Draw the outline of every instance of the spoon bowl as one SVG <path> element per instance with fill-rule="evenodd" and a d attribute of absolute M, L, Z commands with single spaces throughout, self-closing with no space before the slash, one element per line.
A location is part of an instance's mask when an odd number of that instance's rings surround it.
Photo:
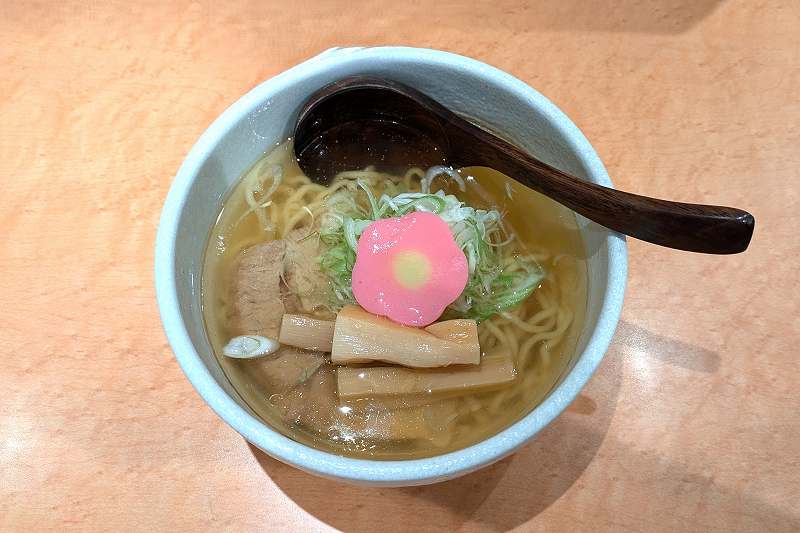
<path fill-rule="evenodd" d="M 448 164 L 447 156 L 450 152 L 449 137 L 446 131 L 446 121 L 429 111 L 430 107 L 425 105 L 426 96 L 413 89 L 397 82 L 364 76 L 353 76 L 327 86 L 313 94 L 305 104 L 298 118 L 294 136 L 295 153 L 301 167 L 311 179 L 320 183 L 328 183 L 336 173 L 372 165 L 389 168 L 407 165 L 412 162 L 421 166 Z M 436 104 L 432 99 L 428 104 Z"/>

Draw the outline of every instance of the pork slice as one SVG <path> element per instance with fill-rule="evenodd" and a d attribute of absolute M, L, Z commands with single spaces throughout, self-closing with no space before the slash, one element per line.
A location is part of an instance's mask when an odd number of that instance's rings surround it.
<path fill-rule="evenodd" d="M 332 368 L 328 365 L 322 365 L 316 373 L 301 385 L 296 387 L 282 397 L 279 407 L 284 421 L 290 425 L 303 427 L 321 437 L 326 438 L 330 435 L 335 419 L 341 415 L 336 408 L 336 383 Z"/>
<path fill-rule="evenodd" d="M 454 405 L 451 400 L 448 405 L 442 405 L 397 409 L 387 409 L 379 403 L 371 401 L 339 403 L 336 393 L 335 369 L 329 365 L 322 365 L 309 379 L 276 399 L 276 405 L 284 421 L 291 426 L 301 427 L 324 439 L 332 438 L 356 446 L 368 445 L 374 440 L 391 441 L 428 440 L 436 439 L 439 433 L 437 425 L 453 419 L 447 417 Z"/>
<path fill-rule="evenodd" d="M 304 314 L 303 306 L 298 296 L 290 290 L 283 280 L 280 285 L 281 289 L 281 296 L 284 306 L 285 312 L 291 314 Z"/>
<path fill-rule="evenodd" d="M 303 384 L 327 361 L 322 353 L 303 350 L 288 346 L 282 346 L 276 354 L 262 358 L 252 360 L 253 370 L 252 374 L 261 386 L 271 394 L 283 394 Z"/>
<path fill-rule="evenodd" d="M 284 280 L 290 293 L 295 297 L 299 307 L 298 311 L 318 315 L 316 316 L 326 315 L 326 305 L 328 301 L 329 281 L 319 268 L 319 257 L 322 251 L 322 245 L 318 236 L 309 234 L 309 228 L 292 230 L 284 237 L 286 249 L 284 260 Z"/>
<path fill-rule="evenodd" d="M 282 239 L 252 246 L 241 252 L 235 261 L 230 289 L 233 315 L 231 321 L 235 335 L 260 335 L 277 339 L 284 310 L 280 287 L 286 245 Z"/>

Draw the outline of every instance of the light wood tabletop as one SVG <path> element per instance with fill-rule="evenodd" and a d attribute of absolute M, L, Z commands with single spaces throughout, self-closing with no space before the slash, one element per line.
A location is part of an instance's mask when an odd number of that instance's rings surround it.
<path fill-rule="evenodd" d="M 688 0 L 420 2 L 295 2 L 3 2 L 0 11 L 0 333 L 0 531 L 412 531 L 797 531 L 800 527 L 800 375 L 797 358 L 800 341 L 800 237 L 800 1 Z M 154 238 L 161 208 L 173 175 L 193 143 L 217 115 L 254 85 L 331 46 L 401 44 L 444 49 L 476 58 L 512 73 L 548 96 L 576 122 L 599 152 L 618 188 L 683 201 L 732 205 L 752 211 L 758 223 L 748 252 L 724 257 L 682 253 L 629 240 L 630 274 L 622 322 L 600 369 L 571 407 L 520 452 L 476 473 L 439 485 L 402 489 L 359 488 L 314 478 L 257 452 L 210 410 L 181 373 L 160 326 L 153 285 Z"/>

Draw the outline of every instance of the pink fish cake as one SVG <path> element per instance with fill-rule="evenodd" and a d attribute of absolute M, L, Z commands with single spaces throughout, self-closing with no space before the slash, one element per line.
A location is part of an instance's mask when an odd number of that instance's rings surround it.
<path fill-rule="evenodd" d="M 447 224 L 437 215 L 426 212 L 414 212 L 403 216 L 378 220 L 369 225 L 363 232 L 358 242 L 356 261 L 352 273 L 352 287 L 354 296 L 361 307 L 374 314 L 385 316 L 401 324 L 420 327 L 431 324 L 440 317 L 446 307 L 458 298 L 465 288 L 468 278 L 468 264 L 465 255 L 457 245 Z"/>

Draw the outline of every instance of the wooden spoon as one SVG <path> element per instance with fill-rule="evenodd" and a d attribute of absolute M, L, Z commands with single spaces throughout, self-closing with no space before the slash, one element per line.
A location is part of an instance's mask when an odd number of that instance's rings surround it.
<path fill-rule="evenodd" d="M 328 85 L 312 95 L 301 109 L 295 127 L 294 150 L 301 169 L 313 180 L 326 184 L 338 171 L 358 169 L 377 164 L 385 167 L 415 165 L 485 166 L 499 171 L 607 228 L 645 241 L 672 248 L 703 253 L 730 254 L 745 251 L 750 241 L 754 226 L 754 216 L 737 208 L 680 203 L 636 195 L 586 182 L 551 166 L 454 113 L 421 92 L 397 82 L 377 77 L 353 76 Z"/>

